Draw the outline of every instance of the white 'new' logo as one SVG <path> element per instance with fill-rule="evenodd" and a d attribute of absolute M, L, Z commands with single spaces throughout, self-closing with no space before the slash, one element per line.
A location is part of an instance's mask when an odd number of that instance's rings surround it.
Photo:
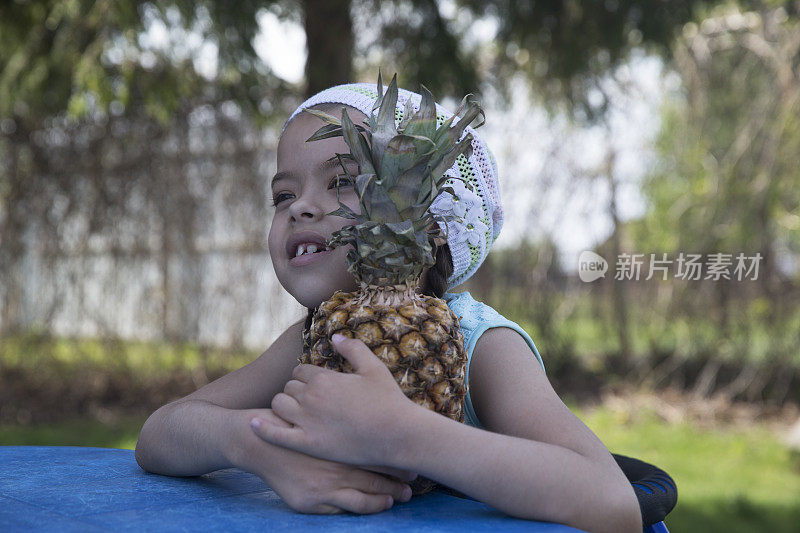
<path fill-rule="evenodd" d="M 579 265 L 578 272 L 580 279 L 584 282 L 591 282 L 601 277 L 604 277 L 608 269 L 608 263 L 603 257 L 591 251 L 582 251 L 579 257 Z"/>

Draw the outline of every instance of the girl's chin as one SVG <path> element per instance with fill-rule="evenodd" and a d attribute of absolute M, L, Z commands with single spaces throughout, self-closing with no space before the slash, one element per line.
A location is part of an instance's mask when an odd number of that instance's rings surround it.
<path fill-rule="evenodd" d="M 319 288 L 316 290 L 306 287 L 292 294 L 299 303 L 305 307 L 310 308 L 315 308 L 325 301 L 329 300 L 338 289 L 347 292 L 354 291 L 358 288 L 354 286 L 351 287 L 341 286 L 334 288 Z"/>

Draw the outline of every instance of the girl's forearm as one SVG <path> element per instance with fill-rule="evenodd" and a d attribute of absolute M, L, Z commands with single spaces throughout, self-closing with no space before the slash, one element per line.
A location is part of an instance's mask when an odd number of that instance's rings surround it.
<path fill-rule="evenodd" d="M 136 448 L 136 460 L 143 469 L 158 474 L 177 476 L 188 476 L 199 475 L 223 468 L 235 466 L 236 448 L 242 445 L 241 439 L 245 438 L 240 427 L 247 428 L 247 422 L 242 422 L 244 412 L 227 409 L 203 400 L 183 400 L 162 407 L 152 414 L 144 424 Z"/>
<path fill-rule="evenodd" d="M 397 443 L 394 467 L 413 471 L 436 480 L 516 517 L 557 522 L 590 531 L 641 531 L 640 513 L 633 490 L 621 472 L 607 465 L 560 446 L 489 432 L 458 423 L 421 408 L 411 414 Z"/>

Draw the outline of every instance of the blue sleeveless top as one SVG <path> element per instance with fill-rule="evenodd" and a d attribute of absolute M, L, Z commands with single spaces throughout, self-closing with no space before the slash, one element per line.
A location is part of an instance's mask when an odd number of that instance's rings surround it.
<path fill-rule="evenodd" d="M 464 344 L 467 354 L 467 360 L 466 380 L 469 384 L 469 368 L 473 352 L 479 338 L 486 330 L 496 327 L 506 327 L 517 331 L 524 339 L 537 359 L 544 369 L 541 357 L 532 339 L 525 330 L 516 323 L 504 317 L 489 306 L 472 298 L 469 292 L 460 293 L 444 293 L 444 300 L 459 319 L 459 323 L 464 337 Z M 478 428 L 483 427 L 475 413 L 468 387 L 464 401 L 465 423 Z"/>

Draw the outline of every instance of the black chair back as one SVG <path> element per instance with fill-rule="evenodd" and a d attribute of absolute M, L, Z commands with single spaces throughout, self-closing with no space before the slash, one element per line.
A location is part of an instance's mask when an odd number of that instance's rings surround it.
<path fill-rule="evenodd" d="M 653 465 L 640 460 L 625 456 L 612 454 L 617 463 L 632 485 L 640 506 L 644 528 L 663 521 L 666 516 L 675 506 L 677 502 L 677 488 L 673 479 L 663 470 Z"/>

